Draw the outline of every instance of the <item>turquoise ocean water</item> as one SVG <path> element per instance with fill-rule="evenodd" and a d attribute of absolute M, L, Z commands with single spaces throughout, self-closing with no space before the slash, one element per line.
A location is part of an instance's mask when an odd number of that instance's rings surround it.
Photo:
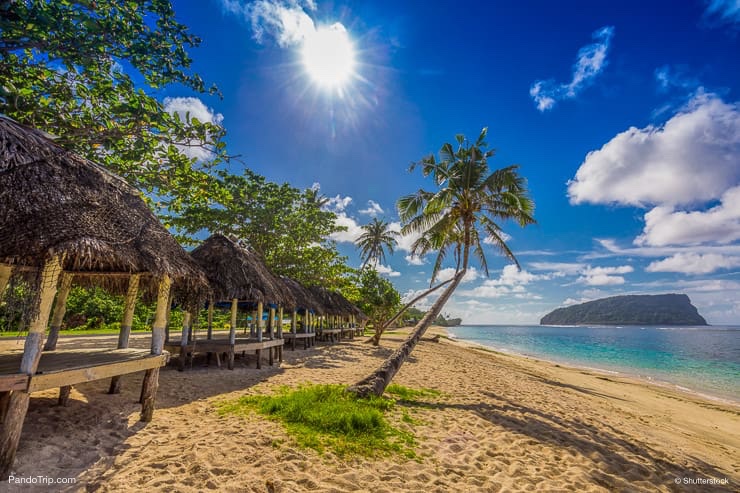
<path fill-rule="evenodd" d="M 449 336 L 483 345 L 501 351 L 529 356 L 569 365 L 611 371 L 678 386 L 691 391 L 740 402 L 740 326 L 683 327 L 637 326 L 553 326 L 473 325 L 447 328 Z"/>

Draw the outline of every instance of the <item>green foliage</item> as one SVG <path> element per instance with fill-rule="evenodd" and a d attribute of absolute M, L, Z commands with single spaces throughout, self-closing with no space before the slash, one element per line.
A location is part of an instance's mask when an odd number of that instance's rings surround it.
<path fill-rule="evenodd" d="M 435 389 L 426 388 L 418 389 L 414 389 L 404 386 L 396 384 L 390 384 L 385 390 L 386 393 L 393 395 L 399 398 L 399 399 L 408 401 L 426 397 L 441 397 L 443 393 Z"/>
<path fill-rule="evenodd" d="M 113 295 L 100 288 L 84 288 L 76 286 L 71 289 L 67 300 L 66 309 L 63 325 L 63 329 L 86 331 L 94 330 L 98 331 L 120 331 L 120 323 L 123 317 L 124 297 L 119 295 Z M 132 325 L 132 330 L 149 330 L 154 314 L 154 305 L 139 301 L 136 305 Z"/>
<path fill-rule="evenodd" d="M 348 283 L 347 276 L 352 270 L 345 265 L 346 258 L 339 254 L 334 241 L 328 239 L 329 235 L 345 228 L 336 225 L 336 215 L 322 208 L 323 202 L 314 190 L 300 190 L 286 183 L 276 184 L 249 170 L 245 170 L 242 176 L 219 172 L 217 176 L 221 193 L 212 197 L 209 204 L 188 204 L 178 217 L 171 218 L 169 223 L 186 236 L 182 240 L 193 242 L 188 236 L 203 230 L 236 236 L 262 256 L 270 269 L 277 274 L 291 277 L 305 285 L 320 285 L 332 289 L 340 289 Z"/>
<path fill-rule="evenodd" d="M 433 251 L 438 252 L 431 279 L 433 283 L 447 255 L 452 251 L 459 271 L 468 268 L 470 249 L 488 276 L 488 269 L 482 243 L 486 238 L 506 257 L 518 266 L 518 262 L 506 243 L 500 221 L 512 219 L 522 226 L 535 223 L 533 216 L 534 206 L 526 188 L 526 180 L 518 174 L 518 164 L 490 172 L 487 160 L 495 155 L 493 150 L 486 150 L 487 128 L 484 128 L 473 145 L 462 135 L 455 136 L 459 147 L 454 151 L 451 143 L 445 143 L 439 151 L 439 160 L 431 155 L 412 165 L 411 170 L 420 167 L 425 177 L 432 176 L 437 191 L 419 190 L 398 200 L 397 206 L 403 223 L 402 234 L 416 233 L 421 235 L 412 247 L 412 253 L 421 256 Z"/>
<path fill-rule="evenodd" d="M 187 51 L 201 42 L 177 21 L 168 0 L 145 0 L 134 2 L 126 0 L 20 0 L 0 3 L 0 113 L 58 136 L 57 143 L 104 165 L 143 191 L 155 194 L 162 201 L 159 205 L 177 211 L 183 204 L 204 200 L 212 191 L 207 169 L 225 158 L 224 130 L 218 125 L 168 113 L 153 94 L 165 86 L 175 84 L 199 93 L 208 91 L 201 78 L 189 71 L 191 59 Z M 199 163 L 179 150 L 185 148 L 203 148 L 211 157 L 208 163 Z"/>
<path fill-rule="evenodd" d="M 371 222 L 362 226 L 363 232 L 356 240 L 356 245 L 361 251 L 361 257 L 363 260 L 363 267 L 369 264 L 374 265 L 385 262 L 385 248 L 392 255 L 393 249 L 397 242 L 396 238 L 398 233 L 389 229 L 389 223 L 382 221 L 377 218 L 373 218 Z"/>
<path fill-rule="evenodd" d="M 393 408 L 393 400 L 375 397 L 360 400 L 347 392 L 344 385 L 309 385 L 293 389 L 283 386 L 276 395 L 246 396 L 234 401 L 223 402 L 218 408 L 220 414 L 246 415 L 253 410 L 285 424 L 287 433 L 301 446 L 314 449 L 322 453 L 328 449 L 340 456 L 380 456 L 400 453 L 408 457 L 415 457 L 412 447 L 414 440 L 410 434 L 391 427 L 383 414 Z"/>
<path fill-rule="evenodd" d="M 401 307 L 401 297 L 399 293 L 391 282 L 383 277 L 374 268 L 364 267 L 355 278 L 355 285 L 358 289 L 356 294 L 357 298 L 346 298 L 358 306 L 369 318 L 369 323 L 376 327 L 392 317 L 392 315 Z"/>

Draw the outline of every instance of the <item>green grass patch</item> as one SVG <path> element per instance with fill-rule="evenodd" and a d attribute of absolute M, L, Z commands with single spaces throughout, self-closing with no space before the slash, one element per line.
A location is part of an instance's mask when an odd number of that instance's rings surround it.
<path fill-rule="evenodd" d="M 297 388 L 283 387 L 274 395 L 247 396 L 220 404 L 218 410 L 220 414 L 244 415 L 255 411 L 272 419 L 282 422 L 288 433 L 300 446 L 310 448 L 322 453 L 327 449 L 341 457 L 357 455 L 376 456 L 399 454 L 409 458 L 417 457 L 412 447 L 415 443 L 413 434 L 391 427 L 384 414 L 394 407 L 394 401 L 386 398 L 359 399 L 346 392 L 346 386 L 336 385 L 307 385 Z"/>
<path fill-rule="evenodd" d="M 385 392 L 394 396 L 402 400 L 410 401 L 425 397 L 439 397 L 443 394 L 438 390 L 426 388 L 418 389 L 414 389 L 404 386 L 396 384 L 392 384 L 387 387 Z"/>

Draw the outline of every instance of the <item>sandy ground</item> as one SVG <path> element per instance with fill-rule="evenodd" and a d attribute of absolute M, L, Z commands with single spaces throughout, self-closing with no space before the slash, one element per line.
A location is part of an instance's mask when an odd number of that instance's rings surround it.
<path fill-rule="evenodd" d="M 523 491 L 740 491 L 740 406 L 719 403 L 642 382 L 463 346 L 458 343 L 421 341 L 394 381 L 410 387 L 438 389 L 443 396 L 412 403 L 399 403 L 389 416 L 394 425 L 414 432 L 419 460 L 396 457 L 344 460 L 295 447 L 280 425 L 256 415 L 219 417 L 214 404 L 247 394 L 272 392 L 277 386 L 305 383 L 352 383 L 376 367 L 403 339 L 403 334 L 386 336 L 378 349 L 357 340 L 292 352 L 286 349 L 283 365 L 255 370 L 254 359 L 238 360 L 234 371 L 203 366 L 201 361 L 184 373 L 168 367 L 162 371 L 154 421 L 146 425 L 138 422 L 141 373 L 124 377 L 124 392 L 119 395 L 106 395 L 107 380 L 75 386 L 68 407 L 57 407 L 55 391 L 33 394 L 14 471 L 16 476 L 76 477 L 78 483 L 72 487 L 0 484 L 0 491 L 223 491 L 227 492 L 364 491 L 381 492 Z M 692 485 L 688 483 L 712 479 L 726 481 L 725 485 Z M 414 425 L 401 421 L 403 411 L 414 417 Z M 93 344 L 115 343 L 115 338 L 97 338 Z M 147 340 L 137 336 L 136 343 L 146 346 Z M 64 340 L 61 345 L 81 342 Z"/>

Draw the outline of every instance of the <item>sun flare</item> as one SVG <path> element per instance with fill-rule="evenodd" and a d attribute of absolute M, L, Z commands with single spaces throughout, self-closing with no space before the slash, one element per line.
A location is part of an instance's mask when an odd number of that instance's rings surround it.
<path fill-rule="evenodd" d="M 312 79 L 321 86 L 329 88 L 340 87 L 348 82 L 354 70 L 355 62 L 354 46 L 346 30 L 342 24 L 336 23 L 327 27 L 320 27 L 310 36 L 305 39 L 302 49 L 302 60 L 307 72 Z"/>

